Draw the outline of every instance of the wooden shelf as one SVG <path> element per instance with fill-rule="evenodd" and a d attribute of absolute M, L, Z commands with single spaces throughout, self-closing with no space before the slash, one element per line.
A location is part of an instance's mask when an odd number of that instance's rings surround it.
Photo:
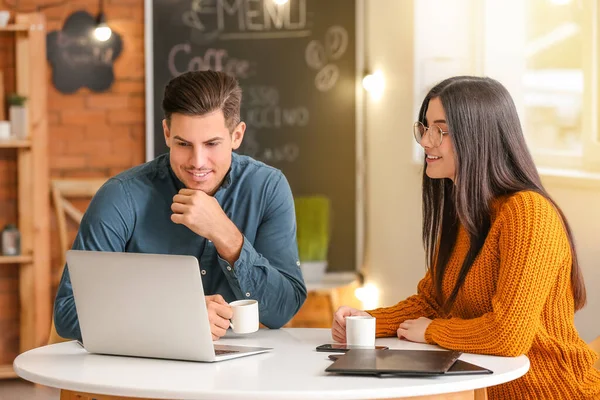
<path fill-rule="evenodd" d="M 12 364 L 6 364 L 4 365 L 0 365 L 0 379 L 5 379 L 16 378 L 18 377 L 16 373 L 14 372 Z"/>
<path fill-rule="evenodd" d="M 14 43 L 14 91 L 27 98 L 28 113 L 27 138 L 0 141 L 0 148 L 17 149 L 16 154 L 17 190 L 16 197 L 17 218 L 16 223 L 21 235 L 20 243 L 22 256 L 10 257 L 0 256 L 0 268 L 14 264 L 19 265 L 18 282 L 19 318 L 10 322 L 18 325 L 19 349 L 14 349 L 12 341 L 7 349 L 4 342 L 0 348 L 6 360 L 8 354 L 21 353 L 45 344 L 50 330 L 52 310 L 50 255 L 50 213 L 47 114 L 48 101 L 47 92 L 48 77 L 47 72 L 45 19 L 43 13 L 16 13 L 14 24 L 0 28 L 0 32 L 14 32 L 7 35 Z M 16 377 L 10 365 L 0 365 L 0 379 Z"/>
<path fill-rule="evenodd" d="M 31 140 L 25 139 L 26 140 L 20 139 L 0 139 L 0 148 L 30 148 L 31 146 Z"/>
<path fill-rule="evenodd" d="M 14 264 L 27 263 L 31 263 L 33 259 L 32 256 L 27 255 L 15 256 L 1 256 L 0 254 L 0 264 Z"/>
<path fill-rule="evenodd" d="M 9 24 L 9 25 L 2 27 L 0 27 L 0 32 L 3 31 L 11 31 L 15 32 L 22 31 L 27 31 L 31 28 L 27 25 L 21 24 Z"/>

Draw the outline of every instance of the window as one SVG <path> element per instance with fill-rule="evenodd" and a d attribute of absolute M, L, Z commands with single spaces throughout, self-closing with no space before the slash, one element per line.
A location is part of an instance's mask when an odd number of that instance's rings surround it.
<path fill-rule="evenodd" d="M 415 87 L 415 115 L 427 90 L 440 79 L 457 74 L 485 75 L 497 79 L 507 87 L 517 106 L 527 141 L 538 167 L 595 171 L 600 171 L 600 149 L 598 133 L 599 51 L 598 33 L 599 9 L 597 0 L 456 0 L 445 2 L 429 0 L 415 3 L 415 72 L 417 77 Z"/>

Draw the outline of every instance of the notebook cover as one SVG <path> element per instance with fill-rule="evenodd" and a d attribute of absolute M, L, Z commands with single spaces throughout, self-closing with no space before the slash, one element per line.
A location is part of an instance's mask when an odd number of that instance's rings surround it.
<path fill-rule="evenodd" d="M 446 375 L 458 375 L 479 374 L 492 374 L 493 371 L 483 367 L 461 360 L 457 360 L 445 374 Z"/>
<path fill-rule="evenodd" d="M 420 350 L 378 350 L 352 349 L 346 353 L 344 357 L 340 357 L 324 371 L 343 374 L 355 374 L 378 375 L 389 374 L 407 376 L 421 376 L 442 375 L 446 373 L 455 362 L 462 352 L 452 351 Z"/>

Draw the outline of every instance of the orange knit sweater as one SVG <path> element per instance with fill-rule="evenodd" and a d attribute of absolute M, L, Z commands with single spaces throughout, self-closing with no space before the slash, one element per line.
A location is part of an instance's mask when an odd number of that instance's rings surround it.
<path fill-rule="evenodd" d="M 600 372 L 592 367 L 598 356 L 580 338 L 574 324 L 574 300 L 570 285 L 571 255 L 568 240 L 559 215 L 549 201 L 534 192 L 522 192 L 496 200 L 492 206 L 492 225 L 485 243 L 470 271 L 449 315 L 444 315 L 435 300 L 433 281 L 429 271 L 419 284 L 417 294 L 391 307 L 367 311 L 376 318 L 377 336 L 395 336 L 400 323 L 405 320 L 423 317 L 433 319 L 425 334 L 427 342 L 449 349 L 473 353 L 506 356 L 527 355 L 531 364 L 529 372 L 517 380 L 487 389 L 489 399 L 563 399 L 567 400 L 600 398 Z M 460 227 L 456 243 L 447 266 L 443 286 L 444 296 L 449 296 L 468 249 L 469 239 L 465 229 Z"/>

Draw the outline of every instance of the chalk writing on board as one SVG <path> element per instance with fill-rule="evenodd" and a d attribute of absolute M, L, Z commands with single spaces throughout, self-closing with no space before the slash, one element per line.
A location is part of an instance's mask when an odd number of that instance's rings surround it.
<path fill-rule="evenodd" d="M 308 125 L 310 120 L 310 114 L 307 106 L 280 106 L 280 94 L 277 87 L 266 85 L 253 85 L 245 88 L 244 101 L 245 105 L 242 109 L 242 119 L 248 127 L 240 150 L 245 154 L 267 163 L 282 162 L 294 162 L 300 154 L 300 147 L 290 138 L 286 138 L 286 131 L 278 130 L 283 127 L 304 127 Z M 265 130 L 274 130 L 284 143 L 262 147 L 257 136 Z"/>
<path fill-rule="evenodd" d="M 286 127 L 303 127 L 308 125 L 310 118 L 308 107 L 302 105 L 292 106 L 279 106 L 279 91 L 275 86 L 259 85 L 255 86 L 248 86 L 246 89 L 245 106 L 243 109 L 243 118 L 247 125 L 255 128 L 268 129 Z"/>
<path fill-rule="evenodd" d="M 256 86 L 248 86 L 245 92 L 245 96 L 246 104 L 253 107 L 256 106 L 274 106 L 279 104 L 279 91 L 276 87 L 263 85 Z"/>
<path fill-rule="evenodd" d="M 323 45 L 320 41 L 316 40 L 312 40 L 307 46 L 305 52 L 305 59 L 308 66 L 314 69 L 318 70 L 324 67 L 327 61 L 325 49 Z"/>
<path fill-rule="evenodd" d="M 196 30 L 202 32 L 202 38 L 204 42 L 216 40 L 268 39 L 281 38 L 294 38 L 308 36 L 312 33 L 307 28 L 307 15 L 306 0 L 290 0 L 283 4 L 278 4 L 271 0 L 258 1 L 254 0 L 192 0 L 190 9 L 183 13 L 182 20 L 183 24 Z"/>
<path fill-rule="evenodd" d="M 278 106 L 270 107 L 251 107 L 246 109 L 245 117 L 245 121 L 247 124 L 257 128 L 280 128 L 286 126 L 290 127 L 297 126 L 307 126 L 309 121 L 309 112 L 307 108 L 303 106 L 291 108 L 283 108 Z"/>
<path fill-rule="evenodd" d="M 347 30 L 340 26 L 331 26 L 327 31 L 325 37 L 325 45 L 328 55 L 331 60 L 336 60 L 342 57 L 345 52 L 346 52 L 348 44 L 348 35 Z"/>
<path fill-rule="evenodd" d="M 102 92 L 108 90 L 114 81 L 113 63 L 120 54 L 122 49 L 122 42 L 119 34 L 114 31 L 109 40 L 102 42 L 95 39 L 92 35 L 96 22 L 93 16 L 84 11 L 77 11 L 69 16 L 61 30 L 50 31 L 46 36 L 47 50 L 47 58 L 52 67 L 52 80 L 56 88 L 63 93 L 73 93 L 82 87 L 86 87 L 96 92 Z"/>
<path fill-rule="evenodd" d="M 324 92 L 329 90 L 333 88 L 339 77 L 339 69 L 336 65 L 332 64 L 328 64 L 323 68 L 319 71 L 315 77 L 315 85 L 317 89 Z"/>
<path fill-rule="evenodd" d="M 324 44 L 318 40 L 313 40 L 306 45 L 305 54 L 305 61 L 309 67 L 318 71 L 314 79 L 315 87 L 320 91 L 324 92 L 333 88 L 339 78 L 340 74 L 339 68 L 334 64 L 330 62 L 340 59 L 347 50 L 348 42 L 348 33 L 342 26 L 332 26 L 327 30 L 324 40 Z"/>
<path fill-rule="evenodd" d="M 298 158 L 299 154 L 299 145 L 292 143 L 287 143 L 285 145 L 273 148 L 266 148 L 260 156 L 261 160 L 267 163 L 282 162 L 282 161 L 293 162 Z"/>
<path fill-rule="evenodd" d="M 256 137 L 257 136 L 256 132 L 253 128 L 248 127 L 245 133 L 243 142 L 239 150 L 240 152 L 253 158 L 266 163 L 283 162 L 294 162 L 300 156 L 300 148 L 297 144 L 292 142 L 277 146 L 270 146 L 262 147 Z"/>
<path fill-rule="evenodd" d="M 209 70 L 222 71 L 239 78 L 245 79 L 255 74 L 255 68 L 254 64 L 247 60 L 230 57 L 227 50 L 210 48 L 205 51 L 204 54 L 198 54 L 192 51 L 192 46 L 188 43 L 181 43 L 172 47 L 168 55 L 168 67 L 170 72 L 173 77 L 188 71 Z"/>

